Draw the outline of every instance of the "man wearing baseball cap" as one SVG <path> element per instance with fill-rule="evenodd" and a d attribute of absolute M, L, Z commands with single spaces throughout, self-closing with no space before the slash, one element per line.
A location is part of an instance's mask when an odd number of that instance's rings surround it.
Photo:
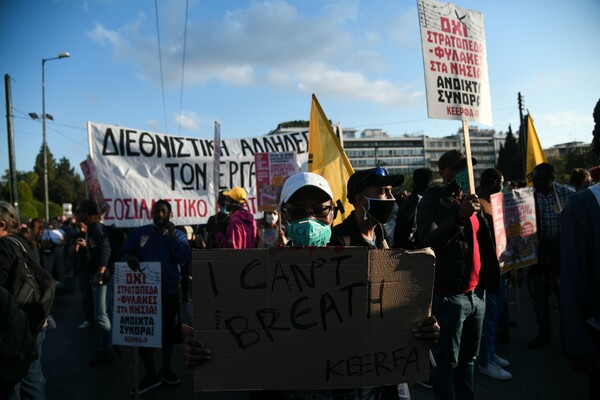
<path fill-rule="evenodd" d="M 218 231 L 215 235 L 219 247 L 239 249 L 252 248 L 256 248 L 256 236 L 257 228 L 255 219 L 245 206 L 247 202 L 247 192 L 242 188 L 238 186 L 223 192 L 226 208 L 230 213 L 229 221 L 225 235 Z"/>
<path fill-rule="evenodd" d="M 362 246 L 371 249 L 377 249 L 388 248 L 385 238 L 383 224 L 387 223 L 393 214 L 395 200 L 391 188 L 399 186 L 404 182 L 404 175 L 390 175 L 386 169 L 381 167 L 371 169 L 356 171 L 349 179 L 347 183 L 347 196 L 349 201 L 355 208 L 343 222 L 333 228 L 333 235 L 332 244 L 348 246 Z"/>
<path fill-rule="evenodd" d="M 444 186 L 428 188 L 418 206 L 417 217 L 417 233 L 420 246 L 433 248 L 436 258 L 432 313 L 438 318 L 441 329 L 438 344 L 432 349 L 436 363 L 431 372 L 431 379 L 435 398 L 474 398 L 473 387 L 475 360 L 478 353 L 485 310 L 485 290 L 498 291 L 499 281 L 499 266 L 490 229 L 480 210 L 479 200 L 475 194 L 468 195 L 467 159 L 462 151 L 454 150 L 442 154 L 438 162 L 439 171 Z"/>

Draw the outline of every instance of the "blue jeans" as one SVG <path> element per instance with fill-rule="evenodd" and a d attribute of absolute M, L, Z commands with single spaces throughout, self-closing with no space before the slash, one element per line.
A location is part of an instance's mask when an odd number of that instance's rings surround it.
<path fill-rule="evenodd" d="M 474 399 L 473 384 L 475 359 L 478 353 L 485 310 L 485 290 L 476 290 L 468 293 L 450 294 L 433 293 L 432 314 L 436 316 L 441 329 L 438 344 L 434 347 L 433 352 L 436 365 L 432 367 L 431 377 L 435 399 Z"/>
<path fill-rule="evenodd" d="M 46 335 L 46 330 L 42 329 L 37 336 L 37 346 L 38 358 L 31 364 L 25 377 L 20 382 L 15 385 L 13 393 L 9 396 L 9 400 L 46 400 L 46 380 L 43 374 L 41 361 L 42 351 L 42 345 Z"/>
<path fill-rule="evenodd" d="M 94 297 L 94 307 L 96 326 L 98 330 L 99 334 L 98 351 L 107 351 L 111 349 L 112 345 L 112 331 L 111 327 L 112 313 L 112 278 L 102 285 L 96 285 L 92 282 L 92 290 Z M 93 280 L 94 276 L 90 279 Z"/>
<path fill-rule="evenodd" d="M 478 358 L 479 366 L 486 367 L 489 361 L 494 359 L 495 351 L 495 345 L 494 343 L 500 318 L 503 313 L 506 304 L 505 287 L 505 280 L 501 277 L 500 284 L 500 289 L 498 293 L 486 292 L 485 299 L 485 314 L 482 331 L 480 351 Z"/>

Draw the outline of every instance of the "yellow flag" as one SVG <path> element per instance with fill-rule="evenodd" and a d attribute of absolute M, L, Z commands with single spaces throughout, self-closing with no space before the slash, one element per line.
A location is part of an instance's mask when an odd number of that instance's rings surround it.
<path fill-rule="evenodd" d="M 527 119 L 527 142 L 526 175 L 527 185 L 532 187 L 532 173 L 534 168 L 541 163 L 548 162 L 539 140 L 532 119 L 528 112 Z"/>
<path fill-rule="evenodd" d="M 334 222 L 336 224 L 341 223 L 350 213 L 353 208 L 347 198 L 347 181 L 354 171 L 343 149 L 317 99 L 313 93 L 310 115 L 308 147 L 309 156 L 308 165 L 308 171 L 316 173 L 324 177 L 328 182 L 332 190 L 334 196 L 333 200 L 338 210 L 337 216 Z"/>

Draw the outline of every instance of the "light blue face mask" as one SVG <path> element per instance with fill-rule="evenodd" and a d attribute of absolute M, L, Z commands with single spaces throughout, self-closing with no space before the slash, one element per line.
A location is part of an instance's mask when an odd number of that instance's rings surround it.
<path fill-rule="evenodd" d="M 458 185 L 460 189 L 467 193 L 470 191 L 468 173 L 466 168 L 465 168 L 461 170 L 460 170 L 455 177 L 455 181 L 457 185 Z"/>
<path fill-rule="evenodd" d="M 309 246 L 321 247 L 327 245 L 331 237 L 331 229 L 329 225 L 313 218 L 308 217 L 288 223 L 286 234 L 291 240 L 294 246 L 308 247 Z"/>

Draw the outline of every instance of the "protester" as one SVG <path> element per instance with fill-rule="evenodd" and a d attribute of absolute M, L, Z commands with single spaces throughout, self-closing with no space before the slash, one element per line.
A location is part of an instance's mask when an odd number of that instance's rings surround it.
<path fill-rule="evenodd" d="M 334 218 L 334 209 L 332 192 L 326 180 L 318 174 L 303 172 L 288 178 L 283 187 L 281 195 L 282 218 L 287 226 L 287 233 L 290 240 L 288 245 L 297 247 L 314 246 L 326 246 L 332 236 L 331 228 Z M 316 399 L 327 400 L 331 399 L 348 400 L 362 399 L 367 400 L 383 399 L 381 388 L 366 388 L 364 389 L 313 390 L 306 390 L 267 392 L 251 392 L 249 398 L 254 399 L 274 398 L 281 399 Z M 188 335 L 186 340 L 185 351 L 186 366 L 193 368 L 212 359 L 212 351 L 200 340 Z M 423 318 L 415 329 L 415 336 L 430 342 L 435 342 L 439 328 L 434 317 Z"/>
<path fill-rule="evenodd" d="M 490 291 L 486 292 L 485 303 L 485 314 L 483 324 L 481 339 L 481 345 L 478 358 L 478 368 L 480 372 L 494 379 L 501 380 L 507 380 L 512 378 L 512 374 L 504 369 L 510 365 L 510 362 L 496 354 L 495 349 L 495 340 L 501 315 L 508 306 L 503 285 L 504 280 L 501 276 L 500 281 L 500 290 L 496 293 Z M 477 192 L 482 211 L 492 232 L 493 232 L 493 218 L 490 200 L 491 195 L 502 191 L 504 179 L 501 172 L 497 169 L 491 168 L 483 171 L 480 180 L 480 185 Z"/>
<path fill-rule="evenodd" d="M 58 289 L 63 289 L 65 286 L 65 272 L 64 247 L 66 243 L 63 230 L 58 227 L 58 219 L 51 219 L 43 233 L 41 240 L 41 246 L 43 257 L 43 265 L 46 270 L 55 277 L 57 281 L 56 284 Z"/>
<path fill-rule="evenodd" d="M 245 206 L 247 202 L 247 192 L 242 188 L 238 186 L 223 192 L 226 208 L 230 213 L 227 229 L 224 235 L 219 231 L 215 235 L 217 242 L 221 248 L 232 248 L 237 249 L 256 248 L 256 238 L 257 226 L 253 216 Z"/>
<path fill-rule="evenodd" d="M 181 315 L 178 291 L 180 278 L 179 265 L 189 261 L 191 256 L 191 250 L 185 233 L 176 229 L 170 219 L 172 215 L 172 209 L 170 203 L 165 200 L 159 200 L 152 206 L 152 213 L 153 223 L 138 228 L 129 233 L 121 251 L 121 259 L 125 261 L 132 270 L 138 270 L 141 262 L 161 262 L 162 342 L 162 356 L 161 367 L 158 373 L 155 366 L 153 348 L 139 347 L 140 355 L 145 367 L 146 375 L 139 384 L 138 393 L 142 394 L 165 383 L 175 385 L 180 383 L 180 378 L 169 368 L 174 345 L 182 342 L 181 331 Z"/>
<path fill-rule="evenodd" d="M 432 314 L 438 318 L 440 329 L 439 341 L 433 350 L 435 362 L 431 375 L 435 399 L 474 398 L 473 385 L 475 359 L 478 353 L 485 310 L 485 290 L 497 291 L 499 282 L 499 266 L 493 246 L 491 234 L 485 219 L 481 214 L 479 200 L 475 194 L 465 195 L 469 191 L 466 156 L 460 150 L 452 150 L 443 154 L 438 161 L 438 167 L 443 183 L 443 187 L 431 187 L 425 193 L 417 208 L 418 239 L 421 246 L 433 248 L 436 256 Z"/>
<path fill-rule="evenodd" d="M 257 221 L 257 240 L 256 244 L 257 248 L 268 248 L 287 244 L 287 240 L 285 237 L 284 230 L 280 227 L 279 220 L 279 214 L 277 210 L 270 210 L 265 212 L 264 210 L 263 217 Z"/>
<path fill-rule="evenodd" d="M 534 168 L 532 175 L 532 182 L 535 189 L 535 199 L 538 241 L 537 253 L 538 257 L 537 264 L 530 266 L 528 272 L 528 281 L 538 325 L 538 336 L 528 342 L 529 349 L 536 349 L 550 344 L 552 335 L 550 315 L 549 298 L 552 285 L 556 290 L 560 264 L 560 226 L 559 215 L 566 204 L 569 196 L 575 191 L 567 186 L 555 182 L 555 169 L 550 163 L 541 163 Z"/>
<path fill-rule="evenodd" d="M 75 233 L 77 233 L 77 221 L 74 215 L 67 218 L 64 214 L 61 218 L 61 224 L 60 229 L 62 229 L 65 234 L 65 244 L 63 247 L 63 256 L 64 264 L 65 276 L 69 277 L 73 276 L 73 267 L 71 264 L 71 247 L 73 245 L 75 238 Z"/>
<path fill-rule="evenodd" d="M 418 247 L 416 235 L 417 233 L 417 223 L 416 214 L 417 206 L 426 190 L 433 184 L 433 171 L 429 168 L 418 168 L 413 171 L 412 193 L 408 196 L 400 203 L 396 218 L 396 223 L 394 233 L 394 248 L 414 249 Z"/>
<path fill-rule="evenodd" d="M 358 246 L 370 249 L 384 249 L 389 248 L 386 240 L 384 226 L 390 219 L 394 209 L 395 201 L 391 188 L 400 186 L 404 180 L 404 175 L 389 175 L 386 169 L 379 167 L 371 169 L 358 171 L 351 175 L 347 183 L 347 196 L 350 204 L 355 208 L 343 222 L 332 229 L 332 235 L 331 244 L 342 246 Z M 405 399 L 410 399 L 408 385 L 404 383 L 398 386 L 388 386 L 370 390 L 377 390 L 385 398 L 398 398 L 400 392 Z M 371 396 L 376 396 L 374 392 Z"/>
<path fill-rule="evenodd" d="M 584 372 L 589 378 L 589 399 L 600 399 L 600 236 L 600 182 L 570 197 L 561 215 L 561 265 L 560 276 L 561 280 L 560 291 L 561 320 L 565 338 L 565 351 L 574 369 Z M 594 150 L 600 159 L 600 137 L 596 136 L 594 142 Z"/>
<path fill-rule="evenodd" d="M 346 246 L 360 246 L 372 249 L 378 249 L 389 248 L 386 239 L 383 225 L 387 223 L 391 217 L 394 209 L 395 200 L 391 188 L 400 186 L 404 180 L 404 175 L 389 175 L 386 169 L 378 167 L 372 169 L 357 171 L 350 177 L 347 183 L 347 196 L 354 209 L 344 221 L 333 228 L 333 235 L 332 244 Z"/>
<path fill-rule="evenodd" d="M 189 285 L 191 277 L 190 265 L 191 263 L 191 257 L 188 261 L 184 262 L 179 265 L 181 278 L 180 281 L 182 298 L 181 299 L 182 303 L 186 304 L 190 302 L 190 289 Z M 176 229 L 184 233 L 188 242 L 189 247 L 192 248 L 196 242 L 194 231 L 192 227 L 187 225 L 185 226 L 176 226 Z"/>
<path fill-rule="evenodd" d="M 5 294 L 12 298 L 12 281 L 23 248 L 32 260 L 39 264 L 39 255 L 30 245 L 34 240 L 30 232 L 24 234 L 19 234 L 20 226 L 19 218 L 16 209 L 8 202 L 0 201 L 0 238 L 6 238 L 0 241 L 0 286 Z M 0 398 L 12 400 L 27 399 L 46 400 L 46 380 L 43 374 L 41 360 L 43 343 L 46 335 L 45 327 L 38 332 L 36 337 L 30 338 L 36 341 L 37 357 L 30 365 L 25 376 L 17 381 L 6 381 L 4 376 L 0 376 Z M 4 296 L 2 296 L 1 308 L 3 312 L 9 308 Z M 23 311 L 22 318 L 26 321 L 22 321 L 31 330 L 27 316 Z M 2 325 L 17 321 L 3 320 Z M 7 238 L 9 237 L 18 241 L 18 245 Z M 11 303 L 16 304 L 13 299 Z"/>
<path fill-rule="evenodd" d="M 109 267 L 109 261 L 111 254 L 111 250 L 108 235 L 105 227 L 101 222 L 101 212 L 96 202 L 92 200 L 83 200 L 76 209 L 76 217 L 78 222 L 82 222 L 88 227 L 84 245 L 79 238 L 79 245 L 87 248 L 87 265 L 90 283 L 92 290 L 94 307 L 95 323 L 98 333 L 98 342 L 96 356 L 89 362 L 92 367 L 114 360 L 117 355 L 112 345 L 112 293 L 113 289 L 112 272 Z"/>
<path fill-rule="evenodd" d="M 569 185 L 573 187 L 576 192 L 579 192 L 586 189 L 588 187 L 593 183 L 590 173 L 587 169 L 583 168 L 576 168 L 572 171 L 570 179 Z"/>
<path fill-rule="evenodd" d="M 87 232 L 87 227 L 83 221 L 77 222 L 77 230 L 74 235 L 73 244 L 71 247 L 71 255 L 72 265 L 77 278 L 77 281 L 81 297 L 84 320 L 78 327 L 80 329 L 85 329 L 90 327 L 94 322 L 95 318 L 94 309 L 93 290 L 91 282 L 92 275 L 90 273 L 87 263 L 87 244 L 86 240 Z"/>
<path fill-rule="evenodd" d="M 209 218 L 206 224 L 202 224 L 197 227 L 196 236 L 196 247 L 200 249 L 206 249 L 217 248 L 219 247 L 216 239 L 216 234 L 219 233 L 225 235 L 227 228 L 230 214 L 225 205 L 225 198 L 223 194 L 224 191 L 220 191 L 218 197 L 218 204 L 219 208 L 217 213 Z"/>

